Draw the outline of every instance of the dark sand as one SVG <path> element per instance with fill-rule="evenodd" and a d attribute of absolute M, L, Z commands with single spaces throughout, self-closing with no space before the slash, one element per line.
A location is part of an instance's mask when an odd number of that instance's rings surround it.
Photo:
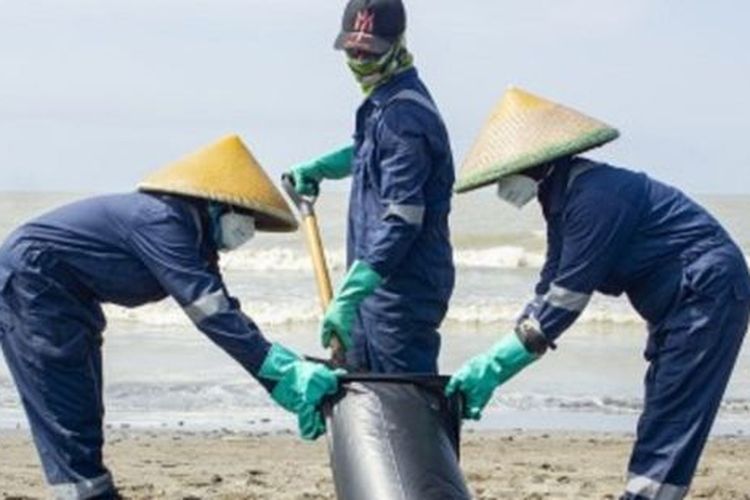
<path fill-rule="evenodd" d="M 310 445 L 290 436 L 256 436 L 226 432 L 208 433 L 115 430 L 109 431 L 106 459 L 124 496 L 135 499 L 333 499 L 333 485 L 324 439 Z M 632 438 L 586 433 L 525 433 L 513 437 L 508 433 L 467 433 L 464 437 L 462 462 L 467 479 L 477 499 L 616 499 L 621 492 Z M 750 438 L 715 438 L 709 444 L 694 482 L 690 498 L 750 500 Z M 44 498 L 46 494 L 34 449 L 26 431 L 0 432 L 0 499 Z"/>

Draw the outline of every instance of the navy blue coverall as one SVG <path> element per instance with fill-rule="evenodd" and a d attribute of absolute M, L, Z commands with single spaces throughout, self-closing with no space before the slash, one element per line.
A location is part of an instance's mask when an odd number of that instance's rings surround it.
<path fill-rule="evenodd" d="M 253 323 L 241 312 L 238 302 L 228 295 L 217 267 L 217 252 L 201 202 L 178 197 L 134 193 L 99 197 L 73 203 L 42 216 L 13 232 L 0 249 L 0 340 L 7 364 L 17 385 L 47 479 L 57 498 L 89 498 L 113 490 L 112 478 L 102 462 L 103 431 L 101 344 L 105 321 L 100 304 L 111 303 L 131 307 L 173 296 L 200 330 L 252 374 L 258 373 L 270 346 Z"/>
<path fill-rule="evenodd" d="M 644 409 L 638 424 L 637 439 L 629 465 L 629 479 L 624 500 L 671 500 L 685 497 L 747 330 L 750 305 L 750 280 L 743 254 L 716 220 L 701 207 L 678 190 L 655 181 L 642 174 L 599 164 L 578 157 L 557 162 L 551 174 L 540 185 L 539 197 L 547 223 L 548 241 L 547 257 L 536 290 L 537 298 L 528 306 L 522 318 L 534 318 L 551 344 L 576 320 L 595 290 L 611 296 L 625 293 L 638 313 L 647 321 L 649 333 L 645 356 L 650 364 L 645 379 Z"/>
<path fill-rule="evenodd" d="M 348 261 L 360 260 L 366 262 L 384 279 L 382 285 L 361 304 L 352 333 L 353 347 L 348 354 L 348 362 L 362 369 L 384 373 L 436 373 L 440 342 L 438 329 L 445 315 L 454 284 L 454 272 L 448 222 L 454 177 L 453 161 L 446 129 L 435 105 L 414 69 L 410 69 L 377 88 L 358 110 L 357 114 L 348 228 Z"/>

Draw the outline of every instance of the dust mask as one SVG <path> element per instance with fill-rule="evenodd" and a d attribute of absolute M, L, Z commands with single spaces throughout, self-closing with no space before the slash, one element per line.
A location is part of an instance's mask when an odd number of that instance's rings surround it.
<path fill-rule="evenodd" d="M 253 216 L 235 212 L 226 206 L 214 202 L 208 203 L 208 212 L 211 222 L 214 242 L 220 251 L 227 251 L 236 249 L 249 241 L 254 236 L 255 230 L 255 220 Z"/>
<path fill-rule="evenodd" d="M 220 238 L 219 249 L 225 251 L 233 250 L 243 245 L 252 239 L 255 233 L 255 218 L 249 215 L 233 212 L 229 212 L 220 216 L 219 220 L 221 237 Z"/>
<path fill-rule="evenodd" d="M 534 198 L 535 198 L 538 192 L 538 182 L 531 178 L 523 175 L 510 175 L 502 178 L 498 181 L 497 196 L 510 203 L 519 209 L 523 207 Z"/>

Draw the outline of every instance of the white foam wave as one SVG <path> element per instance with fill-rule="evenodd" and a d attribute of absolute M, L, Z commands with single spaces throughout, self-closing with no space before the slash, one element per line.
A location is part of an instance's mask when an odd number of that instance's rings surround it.
<path fill-rule="evenodd" d="M 463 323 L 488 324 L 515 321 L 525 306 L 526 303 L 505 301 L 493 301 L 484 299 L 482 300 L 468 300 L 454 301 L 451 305 L 447 316 L 447 320 Z M 643 321 L 633 310 L 616 303 L 605 300 L 594 300 L 576 322 L 581 323 L 600 323 L 623 324 L 639 323 Z"/>
<path fill-rule="evenodd" d="M 602 395 L 565 396 L 544 394 L 526 393 L 507 393 L 494 396 L 492 403 L 496 407 L 525 411 L 543 410 L 594 413 L 614 415 L 625 415 L 641 413 L 643 407 L 642 398 L 630 398 Z M 739 398 L 729 398 L 722 401 L 720 408 L 721 413 L 725 415 L 742 416 L 750 416 L 750 400 Z"/>
<path fill-rule="evenodd" d="M 223 255 L 221 259 L 221 268 L 226 271 L 248 271 L 271 272 L 279 271 L 288 272 L 308 271 L 312 269 L 310 256 L 304 251 L 286 247 L 275 247 L 267 249 L 248 250 L 240 250 Z M 505 245 L 481 249 L 458 249 L 454 251 L 454 260 L 458 268 L 499 269 L 538 268 L 542 266 L 544 261 L 544 255 L 527 250 L 519 246 L 509 246 Z M 334 271 L 342 271 L 347 263 L 344 249 L 337 249 L 332 251 L 328 251 L 326 257 L 330 269 Z"/>
<path fill-rule="evenodd" d="M 177 412 L 186 414 L 205 411 L 236 411 L 246 412 L 251 409 L 273 408 L 273 404 L 263 389 L 249 377 L 240 381 L 200 381 L 173 383 L 167 382 L 123 382 L 108 384 L 105 390 L 109 409 L 119 411 Z M 634 415 L 643 410 L 642 398 L 595 394 L 565 395 L 525 392 L 507 393 L 499 391 L 493 399 L 492 406 L 497 408 L 521 411 L 556 411 L 590 413 L 613 415 Z M 721 413 L 726 416 L 750 417 L 750 400 L 745 398 L 729 398 L 722 400 Z M 0 400 L 0 409 L 18 408 L 19 404 L 10 380 L 0 380 L 0 387 L 7 396 Z"/>
<path fill-rule="evenodd" d="M 271 402 L 264 390 L 257 384 L 249 380 L 244 383 L 202 383 L 198 382 L 173 384 L 165 383 L 124 383 L 112 384 L 106 388 L 107 399 L 112 409 L 134 411 L 165 411 L 190 412 L 210 410 L 235 409 L 270 406 Z"/>
<path fill-rule="evenodd" d="M 640 411 L 643 403 L 638 399 L 619 398 L 606 396 L 565 396 L 529 393 L 507 393 L 500 395 L 496 395 L 493 399 L 492 404 L 503 408 L 526 411 L 541 410 L 550 410 L 592 412 L 610 414 L 631 414 Z"/>
<path fill-rule="evenodd" d="M 243 311 L 261 326 L 316 322 L 320 317 L 318 301 L 310 300 L 291 300 L 277 302 L 243 301 Z M 105 314 L 109 320 L 132 322 L 155 326 L 176 326 L 189 327 L 191 322 L 184 312 L 171 300 L 166 300 L 161 302 L 131 309 L 110 305 L 104 306 Z"/>
<path fill-rule="evenodd" d="M 269 301 L 242 300 L 243 309 L 260 327 L 318 322 L 320 318 L 319 304 L 315 298 L 273 302 Z M 493 301 L 485 299 L 467 299 L 452 302 L 446 320 L 463 324 L 484 325 L 515 321 L 525 304 L 521 302 L 505 301 Z M 181 309 L 170 299 L 161 302 L 133 309 L 128 309 L 110 305 L 105 307 L 105 313 L 110 320 L 133 322 L 156 326 L 175 326 L 190 327 L 190 321 Z M 622 304 L 599 300 L 592 303 L 579 319 L 577 323 L 608 324 L 630 324 L 643 322 L 636 313 Z"/>
<path fill-rule="evenodd" d="M 288 271 L 292 272 L 312 270 L 311 258 L 307 253 L 290 248 L 280 247 L 255 250 L 240 250 L 222 255 L 221 260 L 221 269 L 228 271 Z M 346 260 L 344 250 L 327 251 L 326 257 L 329 268 L 333 270 L 340 270 L 344 268 Z"/>
<path fill-rule="evenodd" d="M 516 246 L 499 246 L 483 249 L 471 249 L 459 250 L 454 252 L 454 258 L 456 266 L 460 268 L 479 268 L 502 269 L 535 268 L 540 268 L 543 264 L 545 259 L 544 255 L 528 251 L 522 247 Z"/>
<path fill-rule="evenodd" d="M 234 416 L 239 415 L 245 417 L 252 414 L 271 415 L 278 410 L 258 383 L 248 377 L 239 381 L 216 380 L 212 381 L 200 380 L 180 382 L 120 382 L 107 384 L 105 388 L 108 410 L 115 412 L 145 412 L 157 414 L 172 413 L 176 419 L 185 418 L 204 412 L 214 412 L 219 416 L 214 425 L 225 424 L 220 415 Z M 542 411 L 613 415 L 636 415 L 643 410 L 642 398 L 600 394 L 586 394 L 566 395 L 529 392 L 497 392 L 490 406 L 502 410 L 527 411 Z M 728 397 L 721 402 L 720 412 L 721 416 L 743 419 L 750 418 L 750 399 L 739 397 Z M 0 379 L 0 412 L 20 409 L 20 402 L 11 380 Z"/>

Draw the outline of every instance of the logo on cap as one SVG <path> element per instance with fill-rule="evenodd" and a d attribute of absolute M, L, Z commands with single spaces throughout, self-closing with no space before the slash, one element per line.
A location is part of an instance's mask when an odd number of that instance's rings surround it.
<path fill-rule="evenodd" d="M 362 34 L 367 33 L 371 33 L 374 29 L 374 23 L 375 17 L 374 12 L 367 9 L 358 12 L 353 27 L 354 31 L 359 32 Z"/>

